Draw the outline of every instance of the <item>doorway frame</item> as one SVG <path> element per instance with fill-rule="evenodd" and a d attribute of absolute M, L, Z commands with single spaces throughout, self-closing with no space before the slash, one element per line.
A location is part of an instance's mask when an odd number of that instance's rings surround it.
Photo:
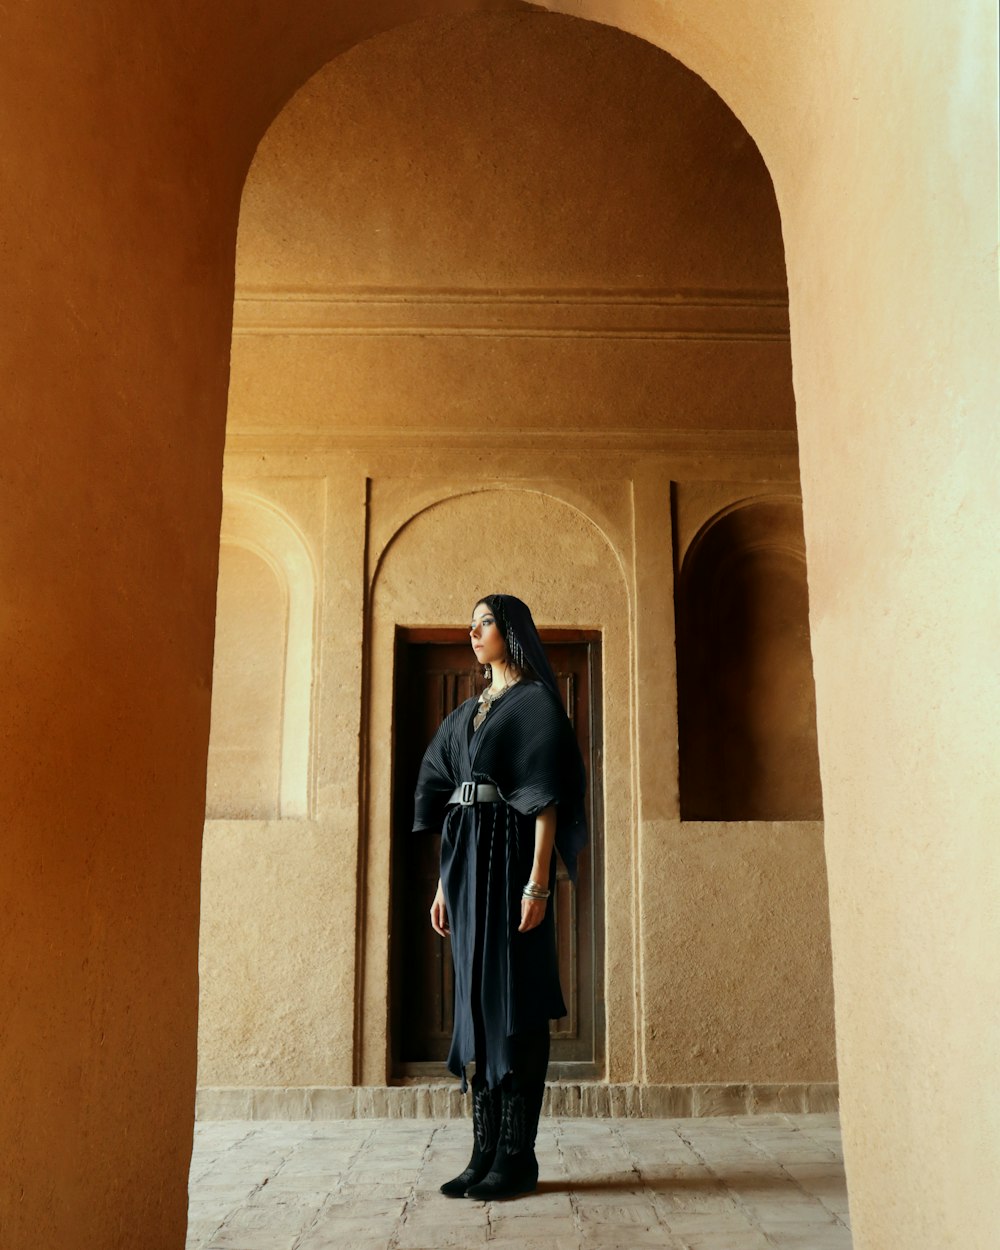
<path fill-rule="evenodd" d="M 590 823 L 587 851 L 590 857 L 592 910 L 590 953 L 592 976 L 593 1059 L 589 1060 L 550 1061 L 547 1079 L 571 1082 L 606 1080 L 606 1022 L 603 995 L 605 939 L 604 910 L 603 699 L 603 630 L 566 627 L 542 627 L 538 631 L 543 643 L 577 643 L 587 647 L 591 757 L 586 763 Z M 452 645 L 465 642 L 468 632 L 460 627 L 395 626 L 393 651 L 392 786 L 388 896 L 388 958 L 390 982 L 387 1006 L 387 1081 L 391 1086 L 452 1079 L 440 1062 L 400 1062 L 399 1057 L 399 1023 L 395 1006 L 396 954 L 394 942 L 395 898 L 395 769 L 398 722 L 396 711 L 399 676 L 398 663 L 401 643 L 416 645 Z M 470 660 L 470 670 L 475 667 L 475 660 Z"/>

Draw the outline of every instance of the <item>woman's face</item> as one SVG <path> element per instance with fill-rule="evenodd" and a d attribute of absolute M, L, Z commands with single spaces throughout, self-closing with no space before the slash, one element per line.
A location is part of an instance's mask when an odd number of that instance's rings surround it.
<path fill-rule="evenodd" d="M 505 643 L 492 611 L 487 603 L 480 603 L 474 608 L 470 628 L 470 638 L 478 663 L 489 664 L 503 660 L 506 653 Z"/>

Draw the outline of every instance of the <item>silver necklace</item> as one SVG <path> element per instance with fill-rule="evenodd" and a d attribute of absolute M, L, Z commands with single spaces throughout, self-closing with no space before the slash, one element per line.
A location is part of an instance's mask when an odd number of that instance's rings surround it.
<path fill-rule="evenodd" d="M 482 725 L 492 705 L 504 695 L 517 681 L 496 690 L 489 686 L 479 697 L 479 707 L 473 719 L 473 729 L 474 733 Z"/>

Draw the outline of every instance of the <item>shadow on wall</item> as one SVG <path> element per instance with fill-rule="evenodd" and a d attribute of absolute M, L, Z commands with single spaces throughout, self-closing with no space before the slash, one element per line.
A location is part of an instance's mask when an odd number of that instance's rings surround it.
<path fill-rule="evenodd" d="M 818 820 L 822 818 L 814 686 L 809 634 L 805 553 L 800 500 L 789 497 L 763 497 L 739 502 L 721 511 L 702 527 L 684 557 L 676 594 L 681 805 L 682 820 Z"/>

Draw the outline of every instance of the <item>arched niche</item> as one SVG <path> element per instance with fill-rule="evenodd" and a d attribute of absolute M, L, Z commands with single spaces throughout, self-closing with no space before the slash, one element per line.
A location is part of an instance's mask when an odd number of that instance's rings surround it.
<path fill-rule="evenodd" d="M 221 542 L 214 661 L 212 713 L 206 793 L 207 819 L 260 819 L 278 816 L 281 764 L 282 695 L 287 599 L 281 574 L 263 552 L 238 540 Z"/>
<path fill-rule="evenodd" d="M 307 817 L 310 811 L 310 766 L 316 582 L 314 565 L 303 535 L 284 511 L 258 495 L 237 490 L 226 497 L 223 509 L 206 813 L 209 818 L 240 819 Z"/>
<path fill-rule="evenodd" d="M 358 1036 L 363 1040 L 356 1077 L 365 1084 L 385 1081 L 389 1046 L 386 990 L 389 974 L 392 838 L 409 836 L 408 829 L 393 830 L 392 747 L 395 734 L 406 733 L 406 707 L 394 707 L 396 637 L 398 628 L 462 628 L 478 597 L 497 590 L 516 594 L 529 604 L 538 626 L 600 630 L 603 661 L 603 854 L 617 866 L 603 891 L 596 883 L 597 925 L 605 966 L 630 971 L 608 985 L 601 977 L 599 987 L 607 1021 L 604 1051 L 609 1078 L 622 1080 L 633 1064 L 635 998 L 632 908 L 635 900 L 632 796 L 630 654 L 630 600 L 620 554 L 585 512 L 539 488 L 492 487 L 451 496 L 423 508 L 400 526 L 379 559 L 369 595 L 371 625 L 367 651 L 367 809 L 364 868 L 359 878 L 360 912 L 365 916 L 363 993 L 359 1000 Z"/>
<path fill-rule="evenodd" d="M 790 497 L 764 497 L 740 502 L 721 511 L 702 528 L 685 555 L 677 588 L 677 636 L 681 815 L 686 820 L 806 820 L 822 818 L 804 545 L 800 501 Z"/>

